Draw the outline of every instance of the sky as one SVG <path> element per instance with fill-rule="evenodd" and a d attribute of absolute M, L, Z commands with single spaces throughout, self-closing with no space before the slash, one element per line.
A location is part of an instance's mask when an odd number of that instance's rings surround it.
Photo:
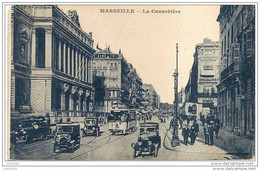
<path fill-rule="evenodd" d="M 118 53 L 119 48 L 128 62 L 132 63 L 144 83 L 152 84 L 159 95 L 162 102 L 173 103 L 174 96 L 173 85 L 173 79 L 172 75 L 175 69 L 176 43 L 179 43 L 179 89 L 186 86 L 193 61 L 193 55 L 197 43 L 202 43 L 204 38 L 209 38 L 215 41 L 219 41 L 219 24 L 216 20 L 219 13 L 219 6 L 208 5 L 202 6 L 194 5 L 196 6 L 162 6 L 99 6 L 95 5 L 87 6 L 77 5 L 79 6 L 59 6 L 66 14 L 68 10 L 77 10 L 81 27 L 86 32 L 93 32 L 94 48 L 98 42 L 100 48 L 104 48 L 109 45 L 112 52 Z M 100 13 L 100 9 L 134 9 L 135 13 Z M 158 10 L 171 10 L 180 11 L 180 13 L 151 13 L 153 9 Z M 143 13 L 143 10 L 150 11 L 149 13 Z"/>

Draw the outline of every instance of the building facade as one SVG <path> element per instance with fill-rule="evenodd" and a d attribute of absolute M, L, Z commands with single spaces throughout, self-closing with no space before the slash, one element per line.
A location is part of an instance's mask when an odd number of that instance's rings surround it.
<path fill-rule="evenodd" d="M 76 11 L 68 11 L 67 15 L 55 5 L 14 5 L 11 10 L 11 74 L 11 89 L 10 104 L 12 125 L 14 126 L 20 118 L 25 117 L 29 114 L 38 115 L 49 113 L 52 123 L 56 123 L 60 117 L 65 118 L 70 117 L 72 121 L 77 121 L 88 113 L 87 112 L 92 111 L 92 66 L 93 54 L 94 54 L 92 34 L 84 32 L 80 26 L 78 16 Z"/>
<path fill-rule="evenodd" d="M 238 135 L 252 136 L 255 132 L 255 5 L 222 5 L 217 20 L 219 22 L 220 30 L 221 69 L 220 80 L 218 87 L 218 114 L 223 128 Z"/>
<path fill-rule="evenodd" d="M 142 106 L 145 111 L 149 113 L 155 113 L 159 111 L 160 109 L 160 98 L 156 91 L 155 90 L 152 84 L 143 84 L 143 89 L 142 102 Z"/>
<path fill-rule="evenodd" d="M 135 108 L 139 108 L 141 103 L 142 83 L 141 79 L 132 65 L 127 62 L 120 50 L 118 54 L 111 52 L 110 48 L 108 47 L 104 49 L 99 48 L 97 44 L 96 52 L 94 56 L 93 68 L 94 78 L 101 80 L 103 76 L 103 84 L 104 94 L 96 91 L 99 95 L 95 95 L 95 111 L 101 113 L 109 113 L 113 110 L 121 108 L 128 108 L 126 109 Z M 94 87 L 99 87 L 101 83 L 97 83 Z"/>
<path fill-rule="evenodd" d="M 182 106 L 179 105 L 180 111 L 182 115 L 197 115 L 195 116 L 202 115 L 215 114 L 217 106 L 217 86 L 219 79 L 219 43 L 211 40 L 212 39 L 205 38 L 202 43 L 196 45 L 195 50 L 194 57 L 194 61 L 190 73 L 188 81 L 185 88 L 181 90 L 179 94 L 179 98 L 181 98 Z M 182 94 L 185 93 L 185 95 Z"/>
<path fill-rule="evenodd" d="M 198 104 L 201 104 L 202 108 L 202 114 L 216 114 L 217 102 L 217 85 L 219 82 L 219 49 L 219 42 L 215 41 L 210 40 L 212 39 L 205 38 L 201 44 L 197 44 L 196 47 L 195 58 L 197 58 L 198 64 L 197 90 L 197 100 Z"/>

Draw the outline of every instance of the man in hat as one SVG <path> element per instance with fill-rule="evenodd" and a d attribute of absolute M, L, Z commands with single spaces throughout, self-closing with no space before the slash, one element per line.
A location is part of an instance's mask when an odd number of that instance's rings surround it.
<path fill-rule="evenodd" d="M 184 144 L 187 145 L 188 143 L 189 132 L 189 128 L 186 126 L 185 125 L 182 131 L 182 133 L 184 140 Z"/>
<path fill-rule="evenodd" d="M 205 140 L 204 142 L 205 146 L 207 144 L 209 144 L 209 137 L 208 126 L 209 125 L 205 124 L 203 129 L 204 133 Z"/>

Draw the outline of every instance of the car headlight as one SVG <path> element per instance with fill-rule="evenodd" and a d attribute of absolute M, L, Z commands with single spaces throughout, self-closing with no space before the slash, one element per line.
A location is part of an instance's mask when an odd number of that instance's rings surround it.
<path fill-rule="evenodd" d="M 135 143 L 132 143 L 131 146 L 133 149 L 135 147 Z"/>
<path fill-rule="evenodd" d="M 140 146 L 142 145 L 142 142 L 140 142 L 136 143 Z"/>
<path fill-rule="evenodd" d="M 152 145 L 152 141 L 148 141 L 148 145 Z"/>

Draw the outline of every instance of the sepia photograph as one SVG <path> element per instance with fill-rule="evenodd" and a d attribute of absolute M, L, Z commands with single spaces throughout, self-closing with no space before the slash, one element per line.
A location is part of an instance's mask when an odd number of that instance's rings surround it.
<path fill-rule="evenodd" d="M 256 161 L 257 150 L 257 119 L 256 92 L 257 80 L 256 49 L 257 3 L 207 3 L 201 4 L 177 3 L 155 4 L 121 3 L 117 4 L 93 3 L 23 3 L 3 3 L 5 26 L 6 51 L 3 64 L 6 69 L 3 73 L 6 77 L 6 96 L 3 120 L 6 133 L 3 139 L 5 162 L 14 162 L 39 161 L 43 162 L 64 161 L 138 161 L 142 162 L 157 161 L 186 162 L 233 161 Z"/>

